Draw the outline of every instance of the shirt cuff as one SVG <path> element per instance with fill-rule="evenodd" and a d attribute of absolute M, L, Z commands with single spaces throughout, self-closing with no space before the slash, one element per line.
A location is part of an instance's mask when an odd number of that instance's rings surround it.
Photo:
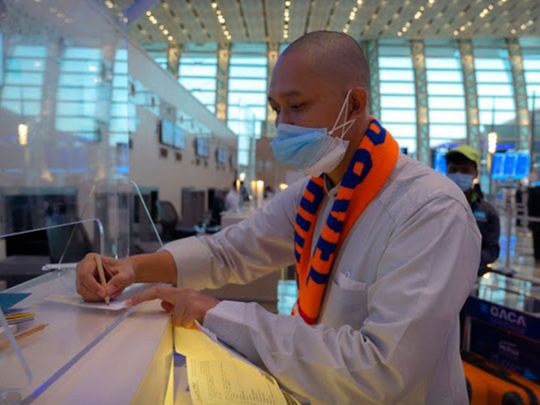
<path fill-rule="evenodd" d="M 165 245 L 162 249 L 168 251 L 173 257 L 176 265 L 177 275 L 177 288 L 187 287 L 200 290 L 208 287 L 208 282 L 211 276 L 213 258 L 208 248 L 196 237 L 190 237 L 171 242 Z"/>

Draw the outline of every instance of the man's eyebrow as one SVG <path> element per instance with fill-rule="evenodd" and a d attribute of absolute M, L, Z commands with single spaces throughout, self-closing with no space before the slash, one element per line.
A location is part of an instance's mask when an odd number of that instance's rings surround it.
<path fill-rule="evenodd" d="M 285 97 L 285 98 L 298 96 L 301 95 L 301 92 L 297 90 L 293 90 L 280 94 L 281 97 Z M 274 102 L 275 100 L 270 96 L 268 96 L 268 102 Z"/>

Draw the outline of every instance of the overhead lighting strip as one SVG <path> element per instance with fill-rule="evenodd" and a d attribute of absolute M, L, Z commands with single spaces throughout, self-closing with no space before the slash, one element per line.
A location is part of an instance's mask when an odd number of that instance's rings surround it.
<path fill-rule="evenodd" d="M 344 27 L 342 31 L 345 33 L 348 33 L 351 25 L 354 21 L 356 19 L 357 13 L 359 9 L 362 5 L 363 4 L 363 0 L 357 0 L 356 3 L 349 14 L 348 20 Z"/>
<path fill-rule="evenodd" d="M 431 7 L 435 4 L 435 0 L 429 0 L 426 4 L 419 7 L 413 16 L 413 18 L 405 22 L 401 29 L 397 32 L 397 36 L 400 37 L 408 31 L 412 24 L 414 20 L 419 20 L 423 15 L 426 10 Z"/>
<path fill-rule="evenodd" d="M 283 38 L 284 40 L 288 40 L 289 36 L 289 28 L 290 16 L 291 0 L 286 0 L 284 3 L 284 16 L 283 21 L 284 19 L 283 28 Z"/>
<path fill-rule="evenodd" d="M 170 42 L 174 42 L 174 38 L 170 33 L 170 32 L 164 24 L 160 24 L 156 17 L 152 14 L 152 12 L 148 10 L 147 12 L 146 10 L 146 16 L 149 21 L 154 25 L 157 25 L 162 35 Z"/>
<path fill-rule="evenodd" d="M 218 21 L 222 29 L 223 33 L 223 35 L 228 39 L 226 40 L 231 41 L 232 37 L 231 33 L 226 24 L 226 21 L 222 11 L 219 7 L 217 3 L 217 1 L 213 0 L 211 4 L 211 6 L 215 13 Z"/>

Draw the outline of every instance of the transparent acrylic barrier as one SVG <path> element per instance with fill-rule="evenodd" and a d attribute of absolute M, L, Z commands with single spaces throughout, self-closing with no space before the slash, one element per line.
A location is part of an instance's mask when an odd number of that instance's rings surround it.
<path fill-rule="evenodd" d="M 28 297 L 13 307 L 35 313 L 35 319 L 27 325 L 21 326 L 17 333 L 41 324 L 47 326 L 34 335 L 18 340 L 17 344 L 0 350 L 0 393 L 14 403 L 21 401 L 30 402 L 37 397 L 77 362 L 130 314 L 130 310 L 95 309 L 51 301 L 51 297 L 77 297 L 75 283 L 75 270 L 67 263 L 61 263 L 65 266 L 11 288 L 1 293 L 31 293 Z M 60 247 L 61 257 L 65 257 L 67 252 L 74 252 L 73 245 L 81 244 L 81 239 L 74 235 L 86 231 L 86 227 L 94 228 L 94 223 L 100 224 L 95 251 L 101 251 L 105 255 L 121 258 L 129 255 L 132 247 L 141 241 L 155 250 L 162 245 L 148 208 L 137 185 L 128 179 L 112 181 L 103 181 L 96 183 L 83 206 L 82 212 L 92 212 L 91 219 L 84 215 L 76 226 L 67 226 L 70 230 L 63 238 L 68 245 Z M 143 212 L 138 217 L 138 232 L 132 232 L 134 225 L 134 205 Z M 134 286 L 132 293 L 147 286 Z M 141 232 L 142 228 L 151 230 L 152 238 L 147 231 Z M 6 321 L 0 314 L 0 325 Z M 54 263 L 49 266 L 54 267 L 58 263 Z M 57 227 L 55 232 L 63 227 Z"/>
<path fill-rule="evenodd" d="M 101 251 L 121 258 L 129 253 L 131 241 L 130 201 L 122 190 L 132 191 L 128 178 L 130 111 L 127 46 L 127 36 L 96 2 L 78 0 L 19 1 L 5 0 L 0 3 L 0 259 L 3 271 L 11 265 L 15 283 L 35 275 L 37 263 L 76 261 L 89 251 Z M 17 305 L 37 314 L 33 324 L 48 323 L 46 329 L 20 340 L 22 356 L 16 357 L 17 347 L 0 349 L 0 400 L 27 398 L 44 388 L 43 384 L 70 359 L 118 318 L 115 314 L 97 314 L 44 303 L 43 298 L 52 291 L 72 291 L 74 286 L 73 271 L 45 275 L 10 288 L 6 292 L 29 291 L 32 295 Z M 5 333 L 9 338 L 13 335 L 8 327 Z M 16 390 L 18 395 L 12 396 L 8 389 Z M 121 182 L 126 187 L 114 189 Z"/>
<path fill-rule="evenodd" d="M 0 235 L 7 234 L 75 221 L 81 217 L 80 204 L 98 180 L 126 177 L 129 173 L 128 154 L 130 119 L 128 112 L 130 108 L 127 47 L 127 37 L 95 2 L 77 0 L 17 1 L 4 0 L 0 9 Z M 14 244 L 9 239 L 3 241 L 0 250 L 9 256 L 21 246 L 20 239 Z"/>
<path fill-rule="evenodd" d="M 474 291 L 474 295 L 481 299 L 500 305 L 520 311 L 528 313 L 535 316 L 540 316 L 540 302 L 538 299 L 538 286 L 535 286 L 532 282 L 524 280 L 516 279 L 493 273 L 487 273 L 479 279 Z"/>

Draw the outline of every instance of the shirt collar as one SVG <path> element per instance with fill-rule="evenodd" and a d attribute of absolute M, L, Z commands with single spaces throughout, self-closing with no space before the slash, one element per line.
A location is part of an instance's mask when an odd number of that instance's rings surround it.
<path fill-rule="evenodd" d="M 338 188 L 339 184 L 332 187 L 332 183 L 333 184 L 326 174 L 323 174 L 324 182 L 324 190 L 328 197 L 333 198 L 337 195 Z"/>

